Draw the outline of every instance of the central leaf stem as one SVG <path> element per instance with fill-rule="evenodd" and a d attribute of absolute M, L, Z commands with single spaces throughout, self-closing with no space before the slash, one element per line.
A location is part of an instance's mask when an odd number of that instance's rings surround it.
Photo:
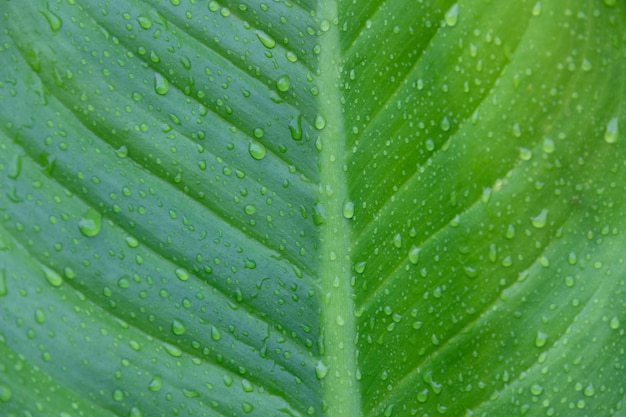
<path fill-rule="evenodd" d="M 320 268 L 322 295 L 322 317 L 324 344 L 323 362 L 318 364 L 317 374 L 322 380 L 326 410 L 326 415 L 330 417 L 360 417 L 360 397 L 357 376 L 357 351 L 355 343 L 356 329 L 351 285 L 350 232 L 349 220 L 343 215 L 343 208 L 347 201 L 345 141 L 342 106 L 340 99 L 341 65 L 341 56 L 336 4 L 335 0 L 321 0 L 318 16 L 323 33 L 320 38 L 321 43 L 319 89 L 319 103 L 320 113 L 316 121 L 316 127 L 322 127 L 320 159 L 321 178 L 320 201 L 325 211 L 326 217 L 321 232 L 322 259 Z"/>

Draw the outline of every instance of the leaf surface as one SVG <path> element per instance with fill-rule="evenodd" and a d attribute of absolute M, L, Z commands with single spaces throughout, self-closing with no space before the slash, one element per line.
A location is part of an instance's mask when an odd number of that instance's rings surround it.
<path fill-rule="evenodd" d="M 4 0 L 0 22 L 0 408 L 5 415 L 118 416 L 352 416 L 513 415 L 622 416 L 626 382 L 626 277 L 623 209 L 626 186 L 626 109 L 626 6 L 616 0 L 515 2 L 503 6 L 482 0 L 442 1 L 345 1 L 203 2 L 175 0 L 90 2 L 83 0 L 23 2 Z"/>

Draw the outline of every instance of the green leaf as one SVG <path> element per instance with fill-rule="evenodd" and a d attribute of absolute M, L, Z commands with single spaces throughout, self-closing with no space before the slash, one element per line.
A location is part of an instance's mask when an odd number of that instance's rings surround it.
<path fill-rule="evenodd" d="M 182 0 L 38 1 L 3 0 L 0 10 L 0 408 L 6 416 L 433 416 L 625 416 L 626 376 L 626 218 L 623 207 L 626 203 L 626 3 L 614 0 L 517 2 L 396 0 L 231 2 Z"/>

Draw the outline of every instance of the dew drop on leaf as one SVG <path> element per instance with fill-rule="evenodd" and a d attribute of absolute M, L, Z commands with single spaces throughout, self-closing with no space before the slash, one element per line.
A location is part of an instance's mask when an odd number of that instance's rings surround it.
<path fill-rule="evenodd" d="M 88 208 L 82 215 L 79 220 L 78 226 L 80 231 L 83 235 L 87 237 L 91 237 L 95 236 L 100 232 L 101 228 L 101 224 L 102 218 L 100 213 L 92 208 Z"/>
<path fill-rule="evenodd" d="M 617 141 L 619 132 L 618 119 L 619 118 L 615 117 L 611 119 L 610 119 L 608 123 L 607 124 L 604 138 L 607 143 L 614 143 Z"/>
<path fill-rule="evenodd" d="M 177 319 L 173 319 L 171 328 L 172 332 L 176 335 L 181 335 L 185 333 L 186 329 L 185 325 L 181 321 Z"/>
<path fill-rule="evenodd" d="M 620 326 L 620 321 L 618 317 L 616 316 L 614 316 L 610 321 L 610 325 L 611 329 L 617 330 Z"/>
<path fill-rule="evenodd" d="M 326 120 L 323 116 L 318 114 L 315 118 L 314 125 L 316 129 L 321 130 L 326 126 Z"/>
<path fill-rule="evenodd" d="M 155 375 L 150 382 L 148 386 L 149 391 L 155 392 L 159 391 L 162 387 L 162 380 L 161 376 L 157 375 Z"/>
<path fill-rule="evenodd" d="M 8 292 L 8 290 L 6 282 L 6 271 L 4 268 L 0 269 L 0 296 L 5 296 Z"/>
<path fill-rule="evenodd" d="M 187 281 L 189 278 L 189 274 L 185 269 L 181 268 L 177 268 L 175 271 L 176 276 L 182 281 Z"/>
<path fill-rule="evenodd" d="M 455 4 L 451 6 L 445 14 L 444 18 L 446 25 L 450 27 L 454 27 L 457 24 L 459 15 L 459 8 L 458 3 L 455 3 Z"/>
<path fill-rule="evenodd" d="M 346 201 L 343 206 L 342 211 L 344 218 L 349 219 L 353 218 L 354 214 L 354 202 L 350 201 Z"/>
<path fill-rule="evenodd" d="M 538 16 L 541 14 L 542 8 L 541 4 L 540 2 L 536 2 L 532 9 L 532 15 L 534 16 Z"/>
<path fill-rule="evenodd" d="M 288 75 L 286 74 L 282 74 L 284 75 L 279 76 L 276 81 L 276 86 L 279 91 L 284 92 L 288 91 L 290 86 L 290 79 Z"/>
<path fill-rule="evenodd" d="M 8 385 L 4 384 L 0 384 L 0 402 L 8 402 L 12 397 L 12 391 L 10 387 Z"/>
<path fill-rule="evenodd" d="M 221 332 L 217 327 L 213 326 L 211 328 L 211 337 L 214 341 L 218 341 L 221 340 L 222 336 Z"/>
<path fill-rule="evenodd" d="M 328 374 L 329 368 L 329 367 L 320 360 L 321 361 L 318 361 L 315 367 L 315 373 L 317 378 L 321 380 L 322 379 Z"/>
<path fill-rule="evenodd" d="M 408 256 L 410 262 L 415 265 L 418 264 L 421 250 L 420 248 L 414 245 L 412 245 L 409 251 Z"/>
<path fill-rule="evenodd" d="M 61 28 L 63 23 L 61 18 L 50 10 L 44 10 L 46 11 L 41 11 L 41 13 L 46 19 L 52 31 L 55 33 Z"/>
<path fill-rule="evenodd" d="M 154 76 L 154 88 L 156 93 L 160 95 L 164 95 L 168 92 L 169 88 L 169 84 L 168 80 L 159 73 L 155 73 Z"/>
<path fill-rule="evenodd" d="M 260 30 L 256 30 L 256 35 L 257 37 L 265 47 L 269 49 L 273 49 L 276 45 L 276 41 L 270 36 L 264 32 Z"/>
<path fill-rule="evenodd" d="M 251 140 L 253 141 L 250 141 L 248 149 L 249 153 L 253 158 L 257 160 L 261 160 L 265 157 L 266 153 L 266 146 L 261 143 L 257 141 Z"/>
<path fill-rule="evenodd" d="M 136 407 L 132 407 L 129 412 L 129 417 L 143 417 L 143 415 L 140 409 Z"/>
<path fill-rule="evenodd" d="M 542 209 L 542 210 L 538 215 L 531 218 L 532 225 L 536 228 L 540 229 L 546 226 L 547 220 L 548 210 L 544 209 Z"/>
<path fill-rule="evenodd" d="M 291 120 L 289 124 L 289 128 L 292 139 L 297 140 L 303 139 L 302 138 L 303 131 L 302 128 L 302 114 L 298 114 L 298 116 L 297 116 Z"/>
<path fill-rule="evenodd" d="M 538 331 L 535 340 L 535 346 L 540 348 L 541 347 L 545 346 L 548 336 L 545 332 L 541 331 Z"/>
<path fill-rule="evenodd" d="M 146 30 L 151 28 L 153 24 L 151 19 L 149 17 L 145 16 L 139 16 L 137 19 L 137 21 L 142 28 Z"/>
<path fill-rule="evenodd" d="M 57 287 L 61 285 L 63 281 L 62 277 L 55 271 L 44 265 L 42 265 L 41 268 L 47 281 L 53 286 Z"/>

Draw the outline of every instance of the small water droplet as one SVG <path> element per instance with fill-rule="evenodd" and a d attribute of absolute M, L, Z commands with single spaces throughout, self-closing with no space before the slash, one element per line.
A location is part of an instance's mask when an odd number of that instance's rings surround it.
<path fill-rule="evenodd" d="M 129 417 L 143 417 L 143 415 L 141 411 L 138 407 L 132 407 L 129 412 Z"/>
<path fill-rule="evenodd" d="M 169 354 L 174 357 L 178 357 L 182 356 L 182 350 L 179 348 L 175 346 L 168 344 L 164 343 L 163 346 L 167 352 Z"/>
<path fill-rule="evenodd" d="M 402 246 L 402 237 L 400 233 L 396 233 L 393 237 L 392 239 L 393 245 L 397 248 L 401 248 Z"/>
<path fill-rule="evenodd" d="M 408 257 L 410 262 L 415 265 L 418 264 L 421 250 L 420 248 L 414 245 L 412 245 L 409 251 Z"/>
<path fill-rule="evenodd" d="M 316 129 L 321 130 L 326 126 L 326 120 L 323 116 L 318 114 L 315 118 L 314 125 Z"/>
<path fill-rule="evenodd" d="M 445 132 L 449 131 L 451 126 L 450 127 L 450 123 L 447 117 L 445 115 L 440 124 L 441 129 Z"/>
<path fill-rule="evenodd" d="M 3 267 L 0 270 L 0 296 L 5 296 L 8 292 L 8 290 L 6 282 L 6 271 Z"/>
<path fill-rule="evenodd" d="M 55 33 L 61 28 L 63 23 L 61 18 L 50 10 L 46 10 L 44 11 L 40 11 L 40 12 L 46 19 L 53 33 Z"/>
<path fill-rule="evenodd" d="M 541 331 L 538 331 L 535 340 L 535 346 L 540 348 L 541 347 L 545 346 L 548 336 L 545 332 Z"/>
<path fill-rule="evenodd" d="M 544 138 L 543 144 L 542 146 L 542 150 L 546 153 L 550 154 L 554 152 L 555 150 L 555 144 L 553 140 L 549 138 Z"/>
<path fill-rule="evenodd" d="M 329 367 L 320 360 L 315 367 L 315 373 L 317 378 L 321 380 L 322 379 L 328 374 L 329 368 Z"/>
<path fill-rule="evenodd" d="M 346 201 L 343 206 L 342 213 L 344 217 L 344 218 L 349 219 L 353 218 L 354 214 L 354 202 L 350 201 Z"/>
<path fill-rule="evenodd" d="M 164 95 L 168 92 L 169 86 L 169 81 L 158 72 L 154 74 L 154 88 L 156 93 L 160 95 Z"/>
<path fill-rule="evenodd" d="M 177 268 L 175 271 L 176 276 L 182 281 L 187 281 L 189 278 L 189 274 L 185 269 L 181 268 Z"/>
<path fill-rule="evenodd" d="M 12 391 L 10 387 L 8 385 L 4 384 L 0 384 L 0 402 L 8 402 L 12 397 Z"/>
<path fill-rule="evenodd" d="M 248 150 L 250 155 L 255 159 L 257 160 L 261 160 L 265 157 L 266 153 L 266 146 L 261 143 L 257 141 L 253 140 L 251 140 L 249 144 Z"/>
<path fill-rule="evenodd" d="M 256 35 L 257 37 L 265 47 L 269 49 L 273 49 L 276 45 L 276 41 L 270 36 L 266 33 L 260 30 L 256 30 Z"/>
<path fill-rule="evenodd" d="M 531 221 L 533 226 L 536 228 L 540 229 L 546 226 L 547 222 L 547 220 L 548 210 L 544 209 L 542 209 L 542 210 L 537 216 L 531 217 Z"/>
<path fill-rule="evenodd" d="M 358 262 L 355 266 L 355 271 L 360 274 L 362 274 L 364 271 L 366 266 L 366 262 Z"/>
<path fill-rule="evenodd" d="M 450 27 L 454 27 L 457 24 L 459 15 L 459 8 L 458 3 L 454 3 L 448 10 L 445 14 L 444 18 L 446 25 Z"/>
<path fill-rule="evenodd" d="M 137 21 L 142 28 L 146 30 L 151 28 L 153 24 L 151 19 L 149 17 L 145 16 L 139 16 L 137 19 Z"/>
<path fill-rule="evenodd" d="M 150 382 L 148 386 L 149 391 L 155 392 L 159 391 L 162 387 L 162 380 L 161 376 L 157 375 L 155 375 Z"/>
<path fill-rule="evenodd" d="M 542 394 L 544 390 L 544 387 L 541 385 L 536 383 L 532 385 L 530 389 L 532 394 L 537 396 Z"/>
<path fill-rule="evenodd" d="M 127 236 L 125 239 L 127 245 L 131 248 L 136 248 L 139 244 L 139 242 L 135 237 L 131 236 Z"/>
<path fill-rule="evenodd" d="M 607 124 L 604 138 L 607 143 L 614 143 L 617 141 L 619 132 L 618 119 L 619 118 L 615 117 L 611 119 L 610 119 L 608 123 Z"/>
<path fill-rule="evenodd" d="M 88 208 L 81 216 L 79 220 L 78 225 L 80 231 L 84 236 L 89 237 L 94 237 L 99 233 L 101 229 L 101 225 L 102 217 L 100 213 L 92 208 Z"/>
<path fill-rule="evenodd" d="M 39 324 L 41 324 L 45 321 L 46 317 L 45 312 L 42 308 L 39 307 L 35 309 L 35 322 Z"/>
<path fill-rule="evenodd" d="M 249 215 L 251 215 L 255 213 L 256 211 L 256 206 L 253 204 L 249 204 L 244 207 L 244 212 Z"/>
<path fill-rule="evenodd" d="M 185 333 L 186 329 L 184 323 L 177 319 L 173 319 L 171 328 L 172 332 L 176 335 L 181 335 Z"/>
<path fill-rule="evenodd" d="M 241 403 L 242 409 L 246 414 L 251 413 L 254 409 L 253 405 L 250 403 L 246 401 L 244 401 Z"/>
<path fill-rule="evenodd" d="M 536 2 L 532 9 L 532 15 L 534 16 L 538 16 L 541 14 L 542 8 L 541 4 L 540 2 Z"/>
<path fill-rule="evenodd" d="M 297 140 L 301 140 L 302 138 L 303 133 L 302 126 L 302 114 L 298 114 L 296 117 L 291 120 L 289 124 L 289 128 L 292 139 Z"/>
<path fill-rule="evenodd" d="M 253 385 L 249 380 L 245 379 L 244 378 L 241 382 L 243 391 L 246 392 L 252 392 L 254 389 Z"/>
<path fill-rule="evenodd" d="M 276 86 L 279 91 L 284 92 L 288 91 L 290 87 L 290 79 L 288 75 L 286 74 L 282 74 L 284 75 L 279 76 L 276 81 Z"/>
<path fill-rule="evenodd" d="M 42 265 L 41 268 L 47 281 L 53 286 L 57 287 L 61 285 L 63 282 L 63 278 L 55 271 L 44 265 Z"/>
<path fill-rule="evenodd" d="M 615 330 L 619 328 L 620 326 L 620 321 L 618 317 L 616 316 L 614 316 L 610 321 L 610 327 Z"/>
<path fill-rule="evenodd" d="M 221 332 L 218 327 L 212 326 L 211 329 L 211 337 L 214 341 L 218 341 L 221 340 L 222 336 Z"/>

